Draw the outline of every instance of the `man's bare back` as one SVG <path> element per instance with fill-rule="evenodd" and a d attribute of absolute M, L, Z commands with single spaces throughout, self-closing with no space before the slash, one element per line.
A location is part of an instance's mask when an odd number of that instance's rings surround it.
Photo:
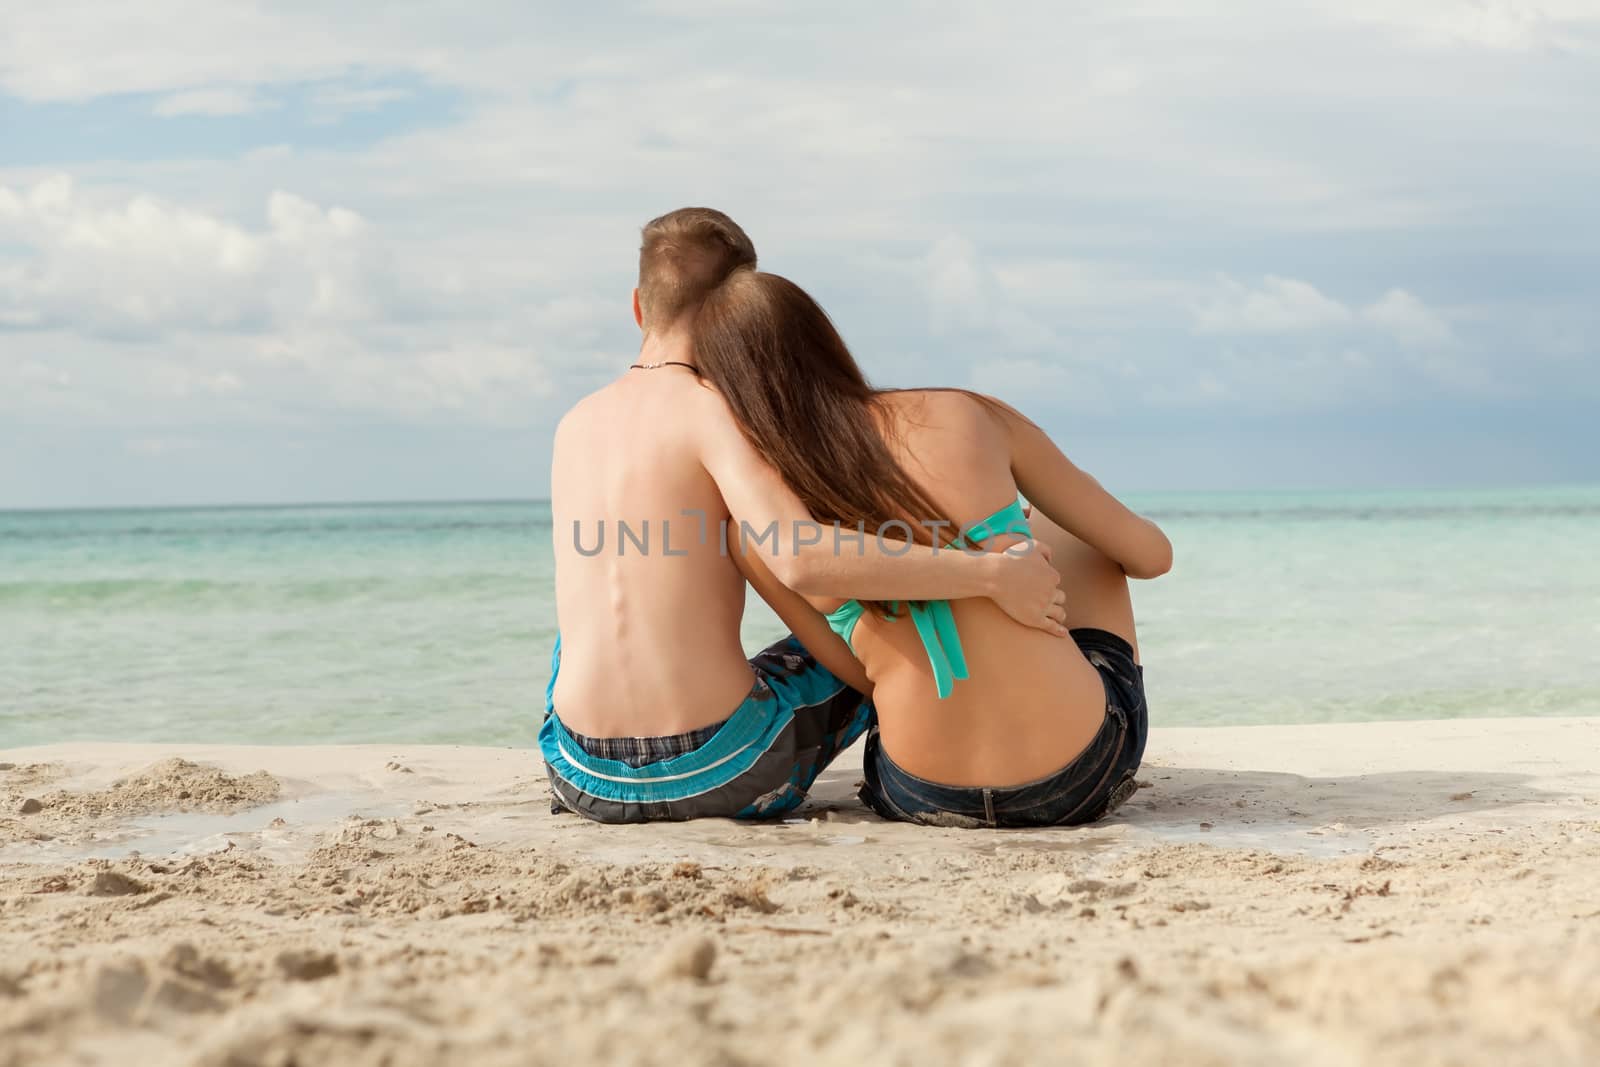
<path fill-rule="evenodd" d="M 686 368 L 636 369 L 583 400 L 563 419 L 556 434 L 552 475 L 552 508 L 557 570 L 556 590 L 564 653 L 553 700 L 566 723 L 579 732 L 601 737 L 670 734 L 697 729 L 726 717 L 752 687 L 751 671 L 739 639 L 747 583 L 731 554 L 722 551 L 718 526 L 730 516 L 722 494 L 700 460 L 707 421 L 727 417 L 721 401 Z"/>

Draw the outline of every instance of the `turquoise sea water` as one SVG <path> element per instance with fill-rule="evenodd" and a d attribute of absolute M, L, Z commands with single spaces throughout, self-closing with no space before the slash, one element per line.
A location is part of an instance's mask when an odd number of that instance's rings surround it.
<path fill-rule="evenodd" d="M 0 747 L 73 739 L 252 742 L 405 741 L 531 744 L 538 724 L 554 634 L 549 512 L 543 503 L 497 503 L 0 513 Z M 1132 501 L 1164 523 L 1177 548 L 1175 573 L 1134 588 L 1154 720 L 1159 726 L 1515 715 L 1600 714 L 1600 488 L 1510 491 L 1146 495 Z M 774 617 L 752 597 L 744 635 L 752 651 L 780 631 Z"/>

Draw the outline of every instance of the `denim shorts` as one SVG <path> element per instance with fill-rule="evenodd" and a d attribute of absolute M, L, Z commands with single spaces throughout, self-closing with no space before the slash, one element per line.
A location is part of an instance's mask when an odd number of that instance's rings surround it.
<path fill-rule="evenodd" d="M 859 798 L 885 819 L 944 826 L 1014 828 L 1079 825 L 1094 822 L 1114 811 L 1136 791 L 1135 774 L 1143 755 L 1148 732 L 1148 712 L 1141 666 L 1134 661 L 1132 645 L 1119 636 L 1096 628 L 1072 629 L 1071 636 L 1101 677 L 1106 695 L 1105 721 L 1087 748 L 1064 768 L 1032 782 L 1000 788 L 949 786 L 919 778 L 898 767 L 883 750 L 876 725 L 869 731 L 865 756 L 865 781 Z"/>

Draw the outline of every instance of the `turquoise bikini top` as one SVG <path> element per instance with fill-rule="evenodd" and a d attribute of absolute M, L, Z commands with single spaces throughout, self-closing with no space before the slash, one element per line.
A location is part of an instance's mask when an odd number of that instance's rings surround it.
<path fill-rule="evenodd" d="M 953 689 L 953 680 L 966 680 L 969 674 L 956 625 L 948 600 L 910 601 L 907 607 L 929 659 L 939 699 L 947 698 Z M 964 535 L 970 542 L 979 543 L 1002 534 L 1032 534 L 1020 500 L 965 528 Z M 853 633 L 866 608 L 857 600 L 850 600 L 826 616 L 830 627 L 853 648 Z M 898 618 L 902 603 L 896 602 L 891 608 L 891 618 Z"/>

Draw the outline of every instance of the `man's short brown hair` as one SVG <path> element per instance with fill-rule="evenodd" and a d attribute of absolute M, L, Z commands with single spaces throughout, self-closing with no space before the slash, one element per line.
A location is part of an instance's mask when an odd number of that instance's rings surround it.
<path fill-rule="evenodd" d="M 648 330 L 667 327 L 699 304 L 738 267 L 756 268 L 757 258 L 753 243 L 741 227 L 725 214 L 714 209 L 693 207 L 679 209 L 656 218 L 643 227 L 639 263 L 639 298 L 644 327 Z"/>

